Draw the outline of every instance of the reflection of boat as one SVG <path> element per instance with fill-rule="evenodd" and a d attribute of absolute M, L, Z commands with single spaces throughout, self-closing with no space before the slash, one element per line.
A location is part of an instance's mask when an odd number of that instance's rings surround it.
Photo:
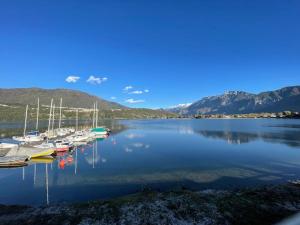
<path fill-rule="evenodd" d="M 26 156 L 6 156 L 4 157 L 0 157 L 0 167 L 18 167 L 25 166 L 28 164 L 24 162 L 28 160 L 28 157 Z"/>
<path fill-rule="evenodd" d="M 56 152 L 56 156 L 64 156 L 68 154 L 68 152 L 66 151 L 58 151 L 60 152 Z"/>
<path fill-rule="evenodd" d="M 30 162 L 37 163 L 52 163 L 54 160 L 55 159 L 51 156 L 45 156 L 43 157 L 36 157 L 31 159 Z"/>
<path fill-rule="evenodd" d="M 0 168 L 14 168 L 28 166 L 28 164 L 24 162 L 17 162 L 19 163 L 14 163 L 4 164 L 0 163 Z"/>
<path fill-rule="evenodd" d="M 107 137 L 96 138 L 97 141 L 102 141 L 106 139 L 108 137 L 106 136 Z"/>

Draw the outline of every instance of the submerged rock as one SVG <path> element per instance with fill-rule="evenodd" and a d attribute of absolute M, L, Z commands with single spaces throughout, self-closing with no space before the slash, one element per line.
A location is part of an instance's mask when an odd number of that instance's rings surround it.
<path fill-rule="evenodd" d="M 107 201 L 94 201 L 83 203 L 60 205 L 54 205 L 41 207 L 19 206 L 0 206 L 0 218 L 1 224 L 17 225 L 22 224 L 78 224 L 82 225 L 89 224 L 128 224 L 132 225 L 139 224 L 195 224 L 208 225 L 223 224 L 227 225 L 246 224 L 252 225 L 257 224 L 263 225 L 273 224 L 300 211 L 300 186 L 296 184 L 285 184 L 287 185 L 271 186 L 253 189 L 244 189 L 237 191 L 216 191 L 212 190 L 206 191 L 194 192 L 187 190 L 180 190 L 161 193 L 148 190 L 132 195 Z"/>

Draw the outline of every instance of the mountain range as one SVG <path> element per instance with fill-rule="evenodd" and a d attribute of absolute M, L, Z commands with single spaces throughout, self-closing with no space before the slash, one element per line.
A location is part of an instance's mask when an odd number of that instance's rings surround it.
<path fill-rule="evenodd" d="M 63 98 L 63 107 L 86 108 L 92 108 L 94 103 L 97 102 L 100 109 L 121 109 L 126 107 L 117 103 L 108 101 L 98 97 L 81 91 L 66 89 L 52 89 L 30 88 L 13 88 L 11 89 L 0 89 L 0 103 L 5 104 L 26 104 L 33 105 L 37 104 L 37 98 L 39 97 L 41 105 L 50 105 L 51 99 L 53 98 L 55 104 L 59 104 L 61 98 Z"/>
<path fill-rule="evenodd" d="M 89 119 L 91 115 L 88 109 L 92 109 L 95 102 L 98 102 L 99 114 L 99 118 L 122 119 L 132 119 L 155 118 L 171 118 L 179 116 L 173 113 L 162 110 L 156 110 L 140 108 L 130 108 L 114 102 L 108 101 L 93 95 L 81 91 L 66 89 L 52 89 L 30 88 L 14 88 L 10 89 L 0 89 L 0 121 L 20 121 L 24 119 L 25 104 L 31 105 L 29 112 L 31 118 L 35 117 L 37 102 L 38 97 L 40 100 L 40 104 L 48 107 L 42 107 L 40 113 L 40 118 L 46 120 L 48 117 L 48 108 L 53 97 L 54 103 L 58 107 L 60 103 L 60 98 L 63 98 L 63 108 L 70 108 L 81 108 L 79 117 L 82 119 Z M 64 118 L 75 119 L 75 112 L 70 112 L 70 110 L 66 110 L 62 112 Z"/>
<path fill-rule="evenodd" d="M 185 104 L 180 104 L 174 107 L 162 110 L 138 109 L 133 109 L 114 102 L 108 101 L 98 97 L 81 91 L 66 89 L 53 89 L 31 88 L 0 89 L 0 104 L 6 105 L 36 105 L 38 96 L 39 97 L 41 105 L 50 105 L 51 98 L 53 98 L 56 105 L 58 105 L 61 97 L 63 100 L 63 107 L 86 108 L 92 108 L 94 103 L 97 102 L 100 110 L 107 113 L 106 117 L 111 115 L 115 118 L 148 118 L 152 116 L 157 117 L 176 117 L 176 114 L 185 115 L 185 116 L 201 114 L 241 114 L 254 113 L 271 112 L 294 111 L 300 111 L 300 86 L 291 86 L 272 91 L 263 92 L 258 94 L 249 93 L 241 91 L 228 91 L 221 95 L 205 97 L 193 103 Z"/>
<path fill-rule="evenodd" d="M 191 104 L 185 106 L 183 105 L 167 109 L 169 112 L 178 113 L 182 115 L 210 114 L 241 114 L 254 113 L 271 112 L 294 111 L 300 111 L 300 86 L 291 86 L 272 91 L 263 92 L 258 94 L 249 93 L 241 91 L 228 91 L 221 95 L 212 96 L 203 98 Z"/>

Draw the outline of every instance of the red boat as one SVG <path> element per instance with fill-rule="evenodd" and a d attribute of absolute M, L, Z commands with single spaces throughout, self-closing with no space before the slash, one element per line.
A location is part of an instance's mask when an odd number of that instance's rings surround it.
<path fill-rule="evenodd" d="M 61 152 L 68 151 L 70 148 L 70 143 L 66 141 L 62 140 L 56 140 L 55 143 L 56 150 L 57 152 Z"/>

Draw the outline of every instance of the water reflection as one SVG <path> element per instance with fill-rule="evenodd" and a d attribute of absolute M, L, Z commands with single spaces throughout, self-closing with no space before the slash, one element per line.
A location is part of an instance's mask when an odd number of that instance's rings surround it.
<path fill-rule="evenodd" d="M 0 203 L 19 204 L 51 204 L 61 202 L 72 202 L 109 198 L 134 193 L 145 185 L 162 190 L 181 185 L 194 189 L 213 188 L 220 189 L 283 182 L 300 178 L 300 150 L 290 147 L 299 147 L 300 130 L 295 127 L 300 121 L 290 121 L 292 128 L 275 126 L 278 122 L 267 121 L 261 120 L 234 121 L 162 120 L 153 120 L 149 121 L 125 121 L 121 121 L 118 131 L 113 131 L 111 136 L 107 139 L 94 141 L 85 146 L 79 146 L 68 152 L 59 154 L 55 159 L 45 158 L 32 160 L 27 167 L 14 169 L 0 169 Z"/>
<path fill-rule="evenodd" d="M 299 147 L 300 145 L 300 131 L 292 131 L 270 132 L 263 132 L 251 133 L 241 132 L 223 131 L 201 130 L 200 131 L 196 131 L 196 132 L 204 137 L 209 138 L 219 139 L 227 141 L 228 144 L 242 144 L 251 142 L 260 139 L 266 142 L 276 143 L 283 144 L 293 147 Z"/>
<path fill-rule="evenodd" d="M 93 142 L 92 145 L 92 154 L 87 155 L 85 158 L 88 163 L 88 164 L 92 165 L 92 168 L 95 168 L 95 165 L 100 161 L 101 161 L 100 155 L 98 153 L 98 146 L 97 142 Z"/>
<path fill-rule="evenodd" d="M 148 149 L 150 148 L 150 144 L 146 144 L 141 142 L 137 142 L 129 144 L 128 145 L 124 147 L 125 152 L 130 153 L 134 151 L 135 150 L 139 150 Z"/>
<path fill-rule="evenodd" d="M 85 147 L 84 146 L 76 147 L 73 150 L 65 152 L 60 152 L 55 158 L 51 157 L 46 157 L 34 158 L 29 161 L 27 167 L 22 167 L 17 170 L 21 170 L 21 185 L 25 187 L 29 185 L 32 181 L 33 189 L 29 191 L 35 193 L 30 196 L 24 198 L 32 198 L 39 204 L 50 204 L 50 187 L 65 186 L 63 187 L 71 186 L 74 184 L 83 182 L 82 185 L 90 185 L 84 181 L 86 181 L 86 165 L 83 164 L 82 159 L 85 159 L 90 168 L 95 169 L 97 164 L 102 163 L 106 163 L 107 159 L 101 157 L 98 149 L 100 144 L 100 140 L 96 140 Z M 57 199 L 60 192 L 54 193 L 53 197 Z M 82 166 L 82 173 L 85 175 L 80 175 L 79 164 Z M 17 168 L 9 170 L 13 172 L 18 169 Z M 14 183 L 18 181 L 14 175 Z M 73 173 L 69 171 L 73 166 Z M 4 168 L 1 172 L 4 171 L 7 173 Z M 38 194 L 39 192 L 43 192 L 43 194 Z M 31 204 L 30 201 L 25 204 Z M 39 200 L 37 196 L 41 197 Z M 11 198 L 7 201 L 10 202 Z"/>
<path fill-rule="evenodd" d="M 141 138 L 145 136 L 142 134 L 134 133 L 130 133 L 125 135 L 127 137 L 125 138 L 132 139 Z"/>
<path fill-rule="evenodd" d="M 201 131 L 197 131 L 197 133 L 203 136 L 208 138 L 221 139 L 227 141 L 227 143 L 232 144 L 241 144 L 256 140 L 258 138 L 259 138 L 258 134 L 252 133 L 233 132 L 227 131 L 218 131 L 205 130 Z"/>

